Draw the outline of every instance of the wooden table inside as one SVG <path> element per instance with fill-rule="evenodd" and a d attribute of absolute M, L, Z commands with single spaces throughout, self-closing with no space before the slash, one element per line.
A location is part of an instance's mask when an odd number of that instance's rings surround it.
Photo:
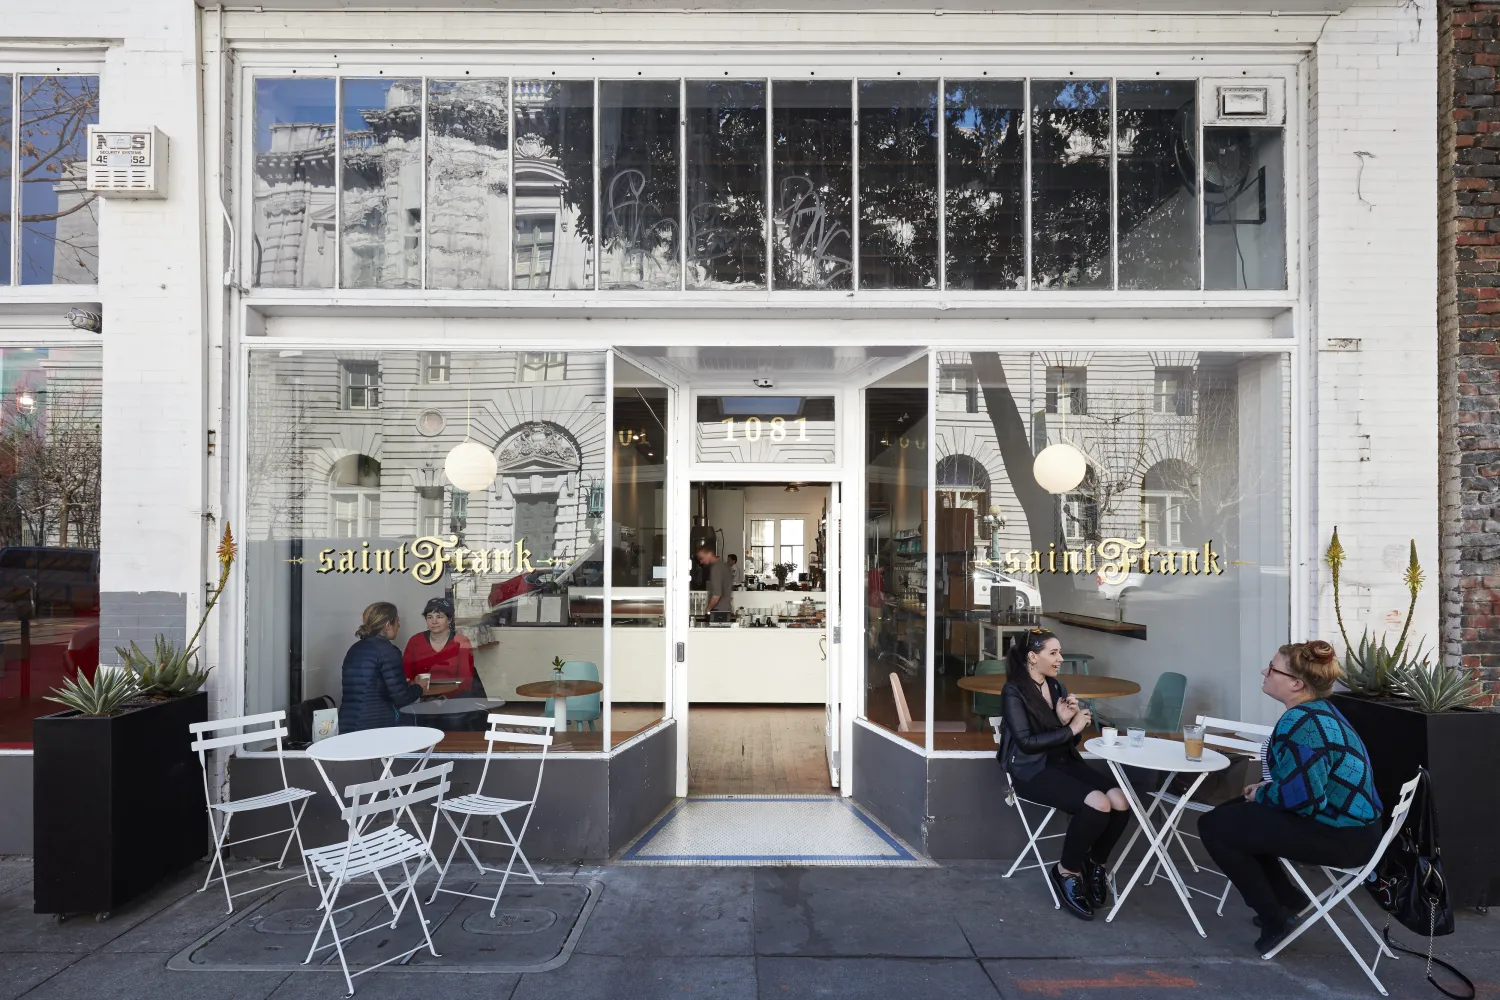
<path fill-rule="evenodd" d="M 603 686 L 601 682 L 582 680 L 561 680 L 526 683 L 517 687 L 516 692 L 519 696 L 535 698 L 562 698 L 582 696 L 602 692 Z"/>
<path fill-rule="evenodd" d="M 462 686 L 464 682 L 457 680 L 432 680 L 423 695 L 424 698 L 445 696 L 457 692 Z"/>
<path fill-rule="evenodd" d="M 1127 696 L 1139 693 L 1141 689 L 1140 685 L 1132 681 L 1112 677 L 1069 674 L 1062 682 L 1070 695 L 1085 699 L 1102 699 Z M 1005 674 L 983 674 L 959 678 L 957 684 L 962 689 L 989 694 L 1000 694 L 1006 682 Z"/>

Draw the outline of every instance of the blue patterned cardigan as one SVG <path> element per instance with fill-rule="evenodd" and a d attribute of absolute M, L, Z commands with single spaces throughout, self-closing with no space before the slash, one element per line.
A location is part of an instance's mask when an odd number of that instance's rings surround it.
<path fill-rule="evenodd" d="M 1330 702 L 1316 699 L 1289 709 L 1279 718 L 1265 750 L 1270 783 L 1257 790 L 1256 802 L 1306 816 L 1335 827 L 1358 827 L 1379 821 L 1383 809 L 1373 784 L 1373 774 L 1365 746 L 1352 727 Z"/>

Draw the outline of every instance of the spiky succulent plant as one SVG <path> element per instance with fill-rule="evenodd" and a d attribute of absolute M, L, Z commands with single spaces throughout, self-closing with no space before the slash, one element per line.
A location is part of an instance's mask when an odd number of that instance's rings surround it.
<path fill-rule="evenodd" d="M 132 640 L 129 648 L 115 647 L 123 665 L 133 675 L 142 694 L 172 697 L 184 697 L 198 691 L 207 680 L 209 671 L 197 668 L 195 648 L 181 649 L 159 634 L 155 638 L 152 653 L 147 654 Z"/>
<path fill-rule="evenodd" d="M 140 694 L 134 675 L 128 670 L 103 668 L 97 671 L 92 681 L 80 670 L 74 679 L 65 679 L 62 685 L 54 689 L 45 699 L 60 704 L 85 716 L 97 717 L 113 715 L 130 700 Z"/>
<path fill-rule="evenodd" d="M 1482 689 L 1470 670 L 1462 667 L 1447 667 L 1440 664 L 1431 664 L 1424 658 L 1418 662 L 1414 660 L 1401 666 L 1396 675 L 1400 690 L 1413 700 L 1421 711 L 1428 713 L 1439 713 L 1468 706 L 1480 696 Z"/>

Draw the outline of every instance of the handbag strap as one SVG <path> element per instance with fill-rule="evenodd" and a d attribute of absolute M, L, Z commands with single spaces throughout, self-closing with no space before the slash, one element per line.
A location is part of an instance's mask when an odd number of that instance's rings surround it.
<path fill-rule="evenodd" d="M 1433 937 L 1430 933 L 1428 942 L 1426 974 L 1426 979 L 1439 991 L 1452 1000 L 1474 1000 L 1476 993 L 1475 987 L 1471 979 L 1451 964 L 1433 955 Z M 1436 981 L 1432 974 L 1432 966 L 1437 964 L 1469 988 L 1467 994 L 1452 991 Z M 1390 925 L 1387 921 L 1382 933 L 1385 943 L 1395 951 L 1418 957 L 1424 957 L 1421 952 L 1407 948 L 1393 941 L 1390 935 Z M 1428 907 L 1432 915 L 1431 920 L 1436 921 L 1436 908 Z"/>

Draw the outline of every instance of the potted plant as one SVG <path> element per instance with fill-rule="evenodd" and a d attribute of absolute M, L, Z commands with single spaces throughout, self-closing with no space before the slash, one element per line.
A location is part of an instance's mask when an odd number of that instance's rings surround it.
<path fill-rule="evenodd" d="M 1500 799 L 1480 791 L 1474 780 L 1476 774 L 1488 775 L 1500 757 L 1500 713 L 1473 707 L 1482 690 L 1469 669 L 1433 662 L 1421 641 L 1412 646 L 1409 634 L 1416 598 L 1425 581 L 1413 542 L 1403 579 L 1411 596 L 1405 622 L 1394 647 L 1365 631 L 1357 645 L 1349 640 L 1340 605 L 1340 575 L 1346 556 L 1336 530 L 1325 554 L 1333 580 L 1336 618 L 1346 647 L 1342 681 L 1349 690 L 1335 694 L 1332 699 L 1360 736 L 1369 752 L 1378 793 L 1387 809 L 1396 801 L 1401 784 L 1425 766 L 1431 775 L 1446 876 L 1453 906 L 1487 906 L 1500 900 L 1500 853 L 1494 849 L 1493 832 L 1500 827 Z"/>
<path fill-rule="evenodd" d="M 562 674 L 564 663 L 559 656 L 555 656 L 552 662 L 553 678 L 554 682 L 562 681 Z"/>
<path fill-rule="evenodd" d="M 787 578 L 795 568 L 795 564 L 789 563 L 778 563 L 773 566 L 773 571 L 777 579 L 779 590 L 785 590 Z"/>
<path fill-rule="evenodd" d="M 235 556 L 235 541 L 227 525 L 217 552 L 221 573 L 196 629 L 182 649 L 159 634 L 149 654 L 132 642 L 129 649 L 117 647 L 122 665 L 99 668 L 91 681 L 82 671 L 47 696 L 67 710 L 34 720 L 34 910 L 60 916 L 93 912 L 99 920 L 171 874 L 207 855 L 208 842 L 203 780 L 187 726 L 208 719 L 207 695 L 201 689 L 209 674 L 198 666 L 196 643 L 227 582 Z"/>

